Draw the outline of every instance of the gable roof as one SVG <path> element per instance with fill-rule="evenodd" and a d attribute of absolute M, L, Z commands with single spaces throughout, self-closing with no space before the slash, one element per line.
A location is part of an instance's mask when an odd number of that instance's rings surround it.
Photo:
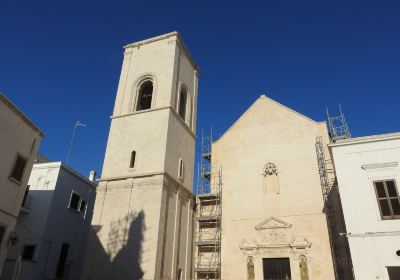
<path fill-rule="evenodd" d="M 218 142 L 219 141 L 226 135 L 247 115 L 258 102 L 264 101 L 268 101 L 280 107 L 293 113 L 306 120 L 317 124 L 320 123 L 325 123 L 324 121 L 320 122 L 318 122 L 294 110 L 270 98 L 265 95 L 261 95 L 236 121 L 219 137 L 220 138 L 214 142 Z"/>

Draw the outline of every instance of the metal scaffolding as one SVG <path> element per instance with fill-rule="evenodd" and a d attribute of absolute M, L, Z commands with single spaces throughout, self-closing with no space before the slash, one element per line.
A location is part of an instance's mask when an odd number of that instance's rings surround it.
<path fill-rule="evenodd" d="M 337 182 L 333 162 L 330 156 L 326 158 L 324 149 L 326 144 L 324 145 L 322 137 L 320 136 L 316 138 L 315 146 L 323 198 L 324 202 L 324 211 L 326 216 L 328 228 L 329 237 L 331 245 L 336 279 L 344 280 L 353 279 L 349 270 L 343 264 L 346 262 L 351 262 L 346 238 L 340 236 L 340 230 L 345 229 L 344 221 L 340 203 L 340 199 L 337 192 Z M 329 134 L 331 142 L 336 142 L 337 140 L 350 138 L 351 136 L 348 126 L 343 113 L 339 104 L 340 115 L 336 117 L 331 117 L 327 109 L 328 126 Z"/>
<path fill-rule="evenodd" d="M 327 113 L 328 127 L 330 137 L 333 142 L 337 140 L 349 138 L 351 137 L 351 134 L 346 121 L 344 114 L 343 114 L 341 106 L 339 104 L 339 112 L 340 114 L 338 116 L 332 117 L 329 113 L 328 109 L 326 109 Z"/>
<path fill-rule="evenodd" d="M 213 168 L 211 158 L 212 132 L 210 136 L 204 136 L 202 133 L 201 150 L 201 157 L 198 170 L 198 193 L 196 196 L 197 223 L 196 232 L 196 256 L 195 265 L 196 279 L 220 279 L 221 265 L 221 198 L 222 176 L 222 170 L 219 168 Z"/>
<path fill-rule="evenodd" d="M 340 262 L 339 250 L 340 246 L 338 238 L 338 231 L 336 227 L 337 224 L 335 218 L 332 197 L 331 192 L 336 180 L 331 160 L 327 160 L 325 157 L 324 148 L 322 137 L 317 137 L 315 146 L 316 150 L 319 171 L 322 191 L 324 203 L 324 210 L 326 217 L 328 228 L 329 237 L 331 245 L 336 279 L 345 279 L 340 265 L 337 264 Z"/>

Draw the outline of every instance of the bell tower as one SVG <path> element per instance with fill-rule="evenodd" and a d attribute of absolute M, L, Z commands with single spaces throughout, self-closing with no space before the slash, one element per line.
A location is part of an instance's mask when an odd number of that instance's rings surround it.
<path fill-rule="evenodd" d="M 109 135 L 101 178 L 97 190 L 90 237 L 87 249 L 83 279 L 192 279 L 192 253 L 193 198 L 192 194 L 194 166 L 198 79 L 199 69 L 176 31 L 167 34 L 124 46 L 125 51 Z"/>

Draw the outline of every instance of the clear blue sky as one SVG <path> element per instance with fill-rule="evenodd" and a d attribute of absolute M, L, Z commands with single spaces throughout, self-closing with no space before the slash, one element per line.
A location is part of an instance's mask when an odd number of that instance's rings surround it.
<path fill-rule="evenodd" d="M 89 126 L 78 131 L 70 162 L 71 166 L 86 175 L 92 169 L 101 171 L 114 100 L 121 67 L 123 45 L 175 30 L 180 32 L 187 46 L 202 70 L 199 87 L 198 122 L 199 132 L 212 126 L 218 135 L 226 130 L 263 91 L 276 100 L 316 120 L 325 120 L 325 106 L 337 110 L 337 104 L 342 104 L 353 136 L 357 136 L 400 131 L 400 1 L 230 1 L 56 1 L 1 1 L 0 6 L 0 89 L 36 123 L 46 134 L 41 146 L 41 152 L 53 160 L 65 160 L 74 123 L 77 119 Z"/>

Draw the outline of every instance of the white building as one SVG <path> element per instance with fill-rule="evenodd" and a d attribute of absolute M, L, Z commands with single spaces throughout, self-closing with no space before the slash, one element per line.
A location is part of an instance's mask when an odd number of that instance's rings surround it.
<path fill-rule="evenodd" d="M 377 279 L 394 280 L 400 279 L 400 205 L 399 196 L 400 174 L 400 133 L 387 134 L 339 140 L 329 145 L 333 157 L 346 227 L 348 240 L 353 264 L 355 279 L 359 280 L 370 279 Z"/>
<path fill-rule="evenodd" d="M 11 234 L 14 229 L 24 196 L 25 191 L 30 172 L 39 147 L 40 142 L 43 136 L 42 131 L 34 124 L 9 100 L 0 92 L 0 276 L 7 253 Z"/>
<path fill-rule="evenodd" d="M 28 190 L 24 198 L 23 206 L 19 215 L 15 231 L 14 245 L 10 246 L 1 280 L 9 280 L 19 264 L 19 255 L 22 259 L 21 274 L 20 280 L 41 279 L 79 279 L 81 271 L 84 253 L 95 197 L 95 188 L 96 184 L 60 162 L 34 164 L 29 181 Z"/>

